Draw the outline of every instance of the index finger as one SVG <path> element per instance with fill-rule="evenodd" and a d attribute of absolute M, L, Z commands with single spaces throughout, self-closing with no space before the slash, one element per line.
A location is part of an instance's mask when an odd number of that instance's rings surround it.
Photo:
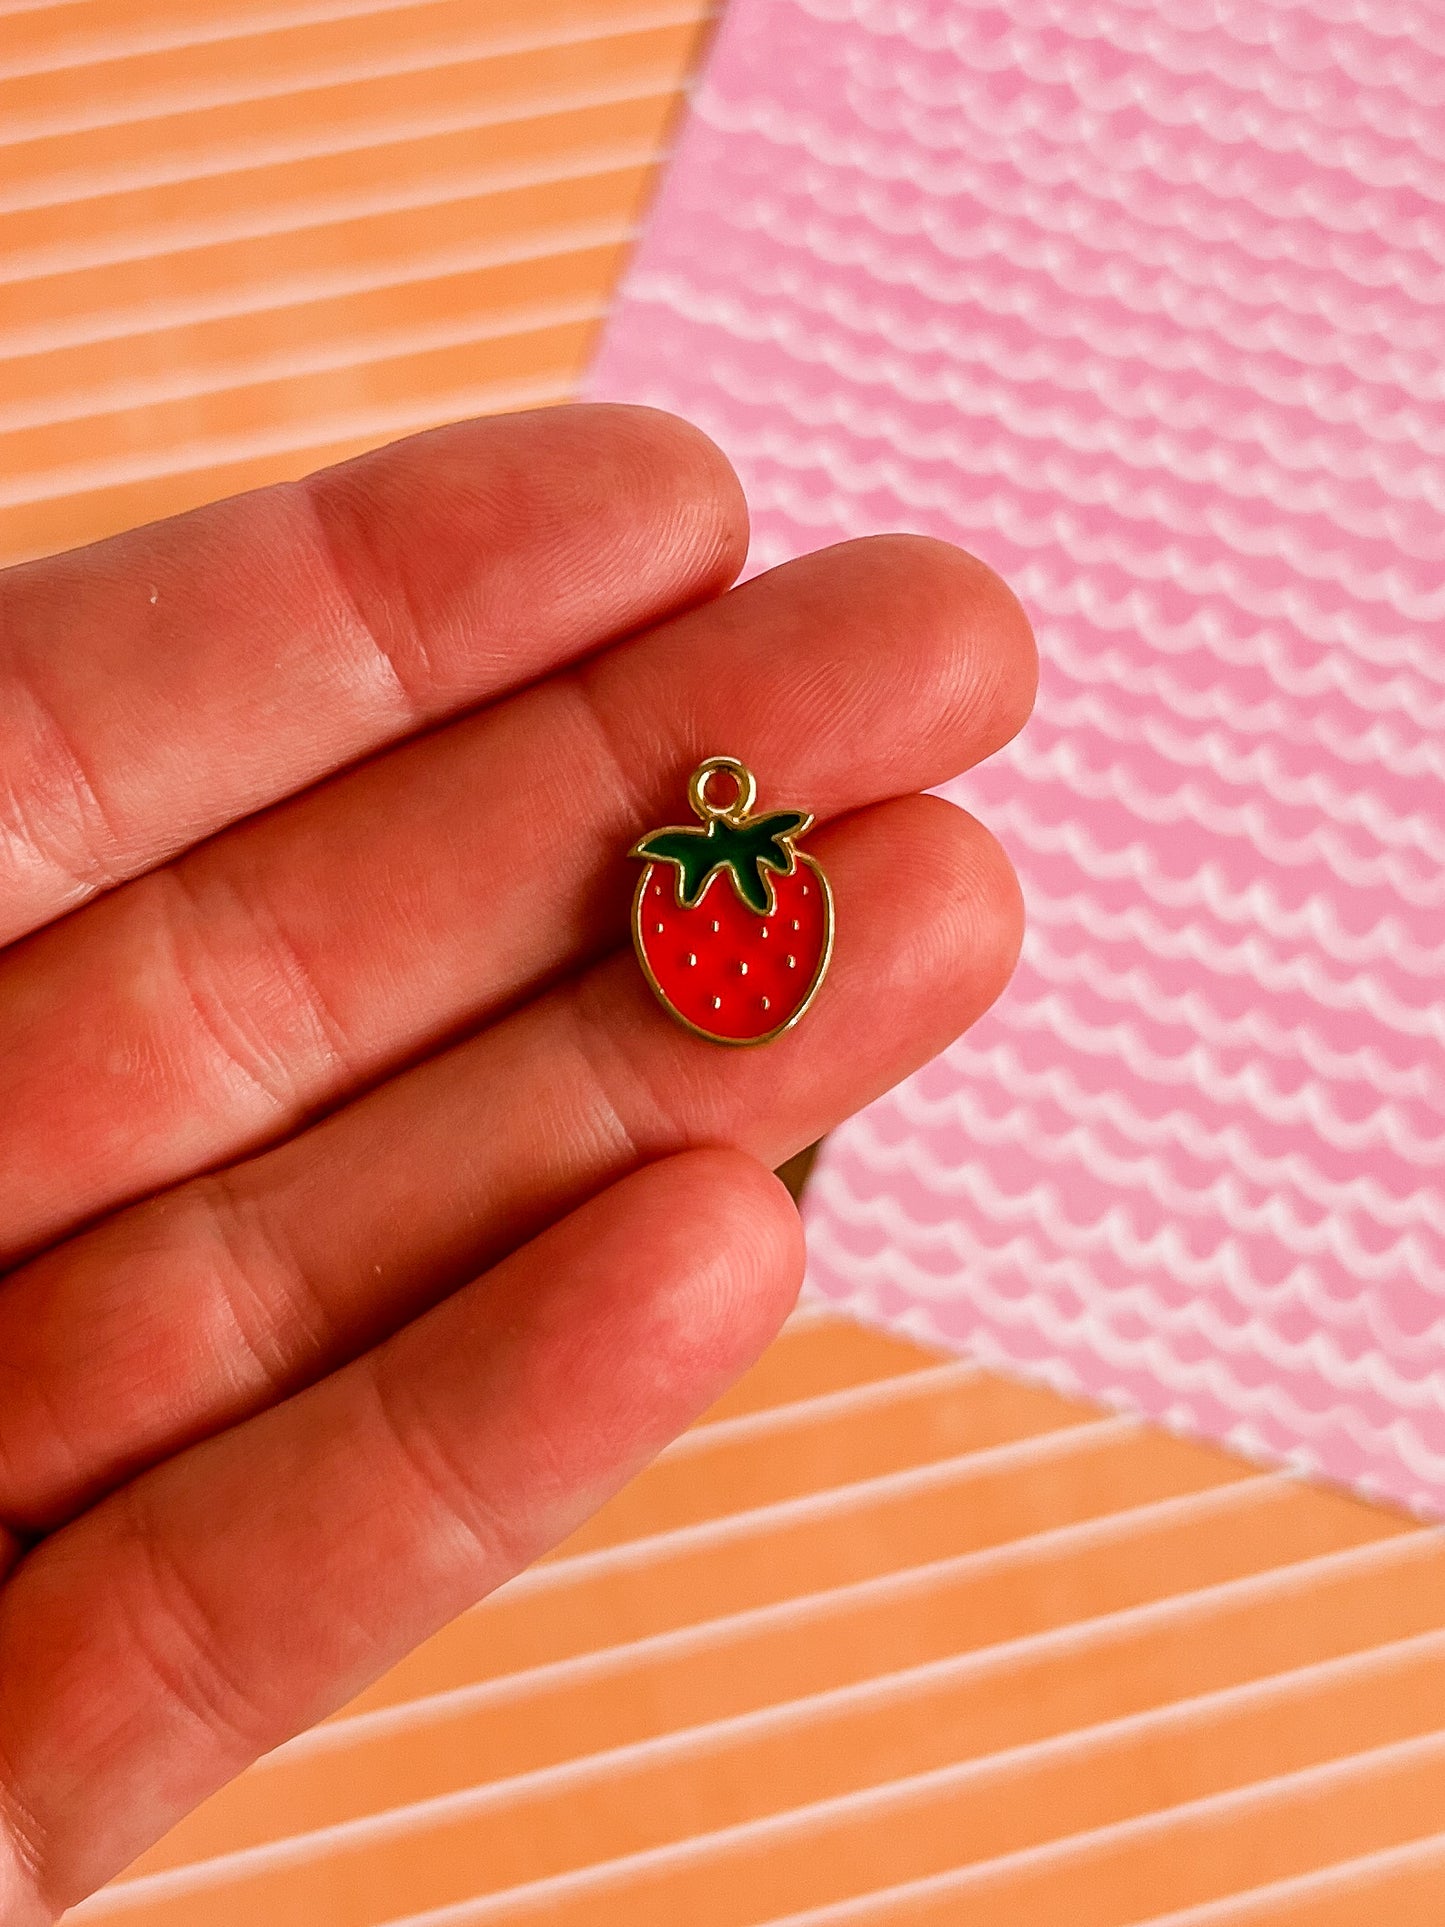
<path fill-rule="evenodd" d="M 726 588 L 746 553 L 746 515 L 738 485 L 720 451 L 684 423 L 653 410 L 600 404 L 493 418 L 428 432 L 291 485 L 252 493 L 0 576 L 0 945 L 19 937 L 108 887 L 383 745 L 545 673 L 558 664 Z"/>

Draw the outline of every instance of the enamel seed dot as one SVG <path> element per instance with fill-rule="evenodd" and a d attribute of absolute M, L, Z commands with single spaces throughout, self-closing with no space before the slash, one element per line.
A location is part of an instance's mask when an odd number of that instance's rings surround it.
<path fill-rule="evenodd" d="M 686 963 L 688 967 L 694 967 L 697 962 L 696 953 L 689 953 L 686 959 Z"/>
<path fill-rule="evenodd" d="M 800 919 L 792 919 L 791 928 L 796 931 L 800 929 Z"/>
<path fill-rule="evenodd" d="M 790 953 L 786 958 L 786 968 L 791 969 L 796 968 L 796 958 Z"/>
<path fill-rule="evenodd" d="M 661 922 L 657 922 L 654 927 L 657 934 L 662 934 L 664 931 L 665 925 Z"/>
<path fill-rule="evenodd" d="M 722 1000 L 720 996 L 714 996 L 712 1000 L 712 1006 L 715 1010 L 721 1008 L 722 1004 Z"/>
<path fill-rule="evenodd" d="M 770 1008 L 770 1000 L 767 996 L 763 996 L 760 1000 L 761 1008 L 765 1011 Z"/>
<path fill-rule="evenodd" d="M 746 975 L 748 971 L 748 965 L 746 961 L 739 961 L 738 968 L 740 975 Z"/>
<path fill-rule="evenodd" d="M 720 929 L 720 924 L 719 920 L 714 919 L 711 924 L 711 928 L 714 933 L 718 932 Z"/>

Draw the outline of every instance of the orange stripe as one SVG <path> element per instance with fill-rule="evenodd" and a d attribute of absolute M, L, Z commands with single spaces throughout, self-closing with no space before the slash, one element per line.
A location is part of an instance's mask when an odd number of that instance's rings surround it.
<path fill-rule="evenodd" d="M 391 7 L 291 6 L 265 12 L 200 8 L 191 0 L 86 1 L 0 13 L 0 454 L 0 561 L 18 560 L 307 469 L 456 415 L 563 399 L 572 393 L 649 192 L 686 77 L 708 26 L 706 0 L 498 0 L 480 12 L 464 0 Z"/>
<path fill-rule="evenodd" d="M 1443 1771 L 1431 1752 L 1445 1680 L 1445 1540 L 1393 1515 L 1086 1412 L 1046 1394 L 932 1361 L 874 1333 L 803 1321 L 693 1438 L 665 1456 L 564 1552 L 455 1624 L 337 1719 L 274 1756 L 194 1815 L 96 1906 L 154 1926 L 316 1921 L 358 1927 L 461 1906 L 460 1919 L 744 1925 L 826 1909 L 826 1919 L 1127 1922 L 1383 1851 L 1412 1836 Z M 1440 1894 L 1439 1867 L 1385 1859 L 1379 1880 Z M 1338 1810 L 1363 1805 L 1374 1818 L 1341 1831 Z"/>

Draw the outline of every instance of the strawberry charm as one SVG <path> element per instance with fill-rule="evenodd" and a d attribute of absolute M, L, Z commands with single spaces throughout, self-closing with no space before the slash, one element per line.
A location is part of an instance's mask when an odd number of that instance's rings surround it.
<path fill-rule="evenodd" d="M 640 966 L 661 1003 L 683 1026 L 712 1041 L 739 1046 L 766 1042 L 792 1027 L 810 1005 L 823 979 L 833 947 L 833 908 L 829 884 L 815 861 L 794 847 L 814 822 L 811 814 L 789 809 L 754 816 L 756 782 L 749 769 L 735 758 L 716 755 L 702 762 L 689 780 L 688 797 L 701 825 L 658 829 L 641 838 L 629 853 L 646 863 L 634 896 L 633 935 Z"/>

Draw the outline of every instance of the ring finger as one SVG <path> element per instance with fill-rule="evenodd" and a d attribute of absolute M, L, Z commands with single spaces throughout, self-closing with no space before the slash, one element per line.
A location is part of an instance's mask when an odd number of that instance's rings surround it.
<path fill-rule="evenodd" d="M 815 844 L 837 894 L 840 937 L 826 989 L 798 1029 L 760 1051 L 728 1052 L 684 1034 L 657 1011 L 630 956 L 612 956 L 465 1044 L 403 1075 L 294 1140 L 229 1172 L 137 1207 L 14 1274 L 0 1297 L 0 1376 L 14 1388 L 0 1408 L 0 1515 L 31 1529 L 46 1529 L 134 1471 L 320 1377 L 639 1163 L 698 1146 L 732 1145 L 774 1166 L 935 1053 L 999 993 L 1017 950 L 1021 921 L 1016 885 L 999 847 L 972 819 L 933 797 L 881 804 L 820 833 Z M 78 1329 L 87 1333 L 83 1349 L 61 1341 Z"/>

